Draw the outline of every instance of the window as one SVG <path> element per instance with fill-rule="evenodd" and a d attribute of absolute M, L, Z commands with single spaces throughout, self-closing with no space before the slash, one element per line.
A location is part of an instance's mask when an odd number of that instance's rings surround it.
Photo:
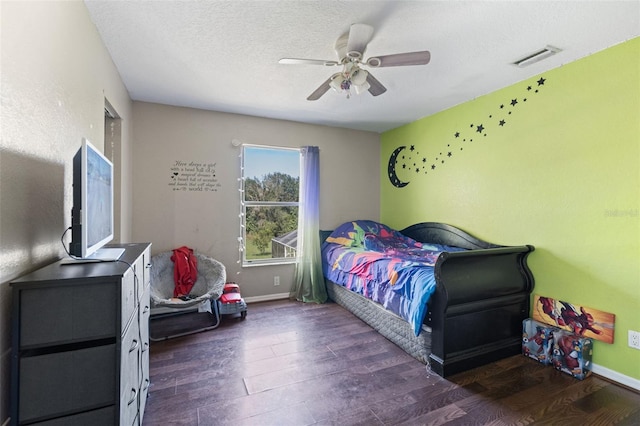
<path fill-rule="evenodd" d="M 241 248 L 243 265 L 282 263 L 295 261 L 297 244 L 299 199 L 300 165 L 300 149 L 244 145 L 242 151 L 241 208 Z"/>

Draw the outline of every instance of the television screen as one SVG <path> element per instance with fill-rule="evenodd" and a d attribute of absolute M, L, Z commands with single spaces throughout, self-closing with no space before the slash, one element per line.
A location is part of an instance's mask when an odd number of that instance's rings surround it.
<path fill-rule="evenodd" d="M 73 257 L 83 259 L 108 260 L 117 260 L 125 249 L 106 249 L 102 247 L 113 239 L 114 229 L 113 206 L 113 164 L 85 138 L 81 147 L 73 158 L 73 198 L 72 221 L 72 239 L 69 252 Z"/>

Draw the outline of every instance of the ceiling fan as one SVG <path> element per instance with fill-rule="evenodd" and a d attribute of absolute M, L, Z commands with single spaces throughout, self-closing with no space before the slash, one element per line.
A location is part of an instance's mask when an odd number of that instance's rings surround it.
<path fill-rule="evenodd" d="M 430 51 L 424 51 L 412 52 L 370 57 L 364 62 L 363 56 L 367 46 L 373 35 L 374 30 L 372 26 L 357 23 L 351 25 L 349 32 L 341 36 L 335 43 L 335 47 L 339 60 L 328 60 L 285 58 L 279 60 L 279 64 L 337 66 L 341 66 L 342 70 L 334 74 L 318 87 L 306 100 L 312 101 L 317 100 L 331 88 L 339 92 L 345 92 L 348 99 L 352 93 L 359 94 L 367 90 L 374 96 L 382 95 L 387 89 L 368 71 L 361 67 L 365 66 L 371 68 L 428 64 L 430 60 Z"/>

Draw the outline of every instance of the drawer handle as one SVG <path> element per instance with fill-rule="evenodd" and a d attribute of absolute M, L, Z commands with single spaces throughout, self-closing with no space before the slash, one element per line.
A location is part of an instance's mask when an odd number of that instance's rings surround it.
<path fill-rule="evenodd" d="M 150 269 L 152 268 L 152 264 L 151 263 L 147 263 L 145 266 L 146 269 Z"/>
<path fill-rule="evenodd" d="M 143 314 L 145 314 L 149 311 L 150 307 L 147 305 L 146 304 L 143 310 Z"/>
<path fill-rule="evenodd" d="M 132 345 L 130 349 L 129 348 L 129 353 L 133 352 L 134 350 L 138 348 L 139 344 L 139 341 L 135 339 L 132 341 Z"/>
<path fill-rule="evenodd" d="M 150 344 L 145 342 L 143 345 L 142 350 L 142 352 L 146 352 L 148 349 L 149 345 Z"/>
<path fill-rule="evenodd" d="M 147 390 L 149 387 L 150 382 L 149 379 L 145 379 L 144 383 L 143 390 Z"/>
<path fill-rule="evenodd" d="M 132 393 L 132 397 L 127 403 L 127 405 L 131 405 L 134 401 L 136 401 L 137 394 L 137 390 L 135 388 L 131 388 Z"/>

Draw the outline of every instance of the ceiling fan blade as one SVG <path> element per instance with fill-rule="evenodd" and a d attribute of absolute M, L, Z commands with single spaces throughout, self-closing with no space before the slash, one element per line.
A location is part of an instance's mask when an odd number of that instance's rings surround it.
<path fill-rule="evenodd" d="M 309 59 L 289 58 L 283 58 L 278 61 L 279 64 L 296 65 L 315 65 L 332 66 L 339 65 L 338 61 L 326 60 Z"/>
<path fill-rule="evenodd" d="M 365 24 L 351 24 L 347 45 L 347 56 L 354 58 L 360 58 L 362 57 L 367 46 L 373 35 L 374 28 Z"/>
<path fill-rule="evenodd" d="M 367 60 L 367 65 L 374 67 L 408 66 L 409 65 L 424 65 L 430 62 L 430 51 L 420 51 L 418 52 L 412 52 L 380 56 L 372 57 Z"/>
<path fill-rule="evenodd" d="M 307 97 L 307 100 L 312 101 L 318 100 L 321 96 L 325 94 L 330 88 L 330 83 L 334 76 L 332 76 L 323 83 L 311 94 Z"/>
<path fill-rule="evenodd" d="M 386 92 L 387 89 L 374 77 L 373 77 L 371 73 L 368 73 L 366 82 L 367 81 L 368 82 L 370 86 L 368 90 L 371 94 L 371 95 L 376 96 L 380 95 Z"/>

